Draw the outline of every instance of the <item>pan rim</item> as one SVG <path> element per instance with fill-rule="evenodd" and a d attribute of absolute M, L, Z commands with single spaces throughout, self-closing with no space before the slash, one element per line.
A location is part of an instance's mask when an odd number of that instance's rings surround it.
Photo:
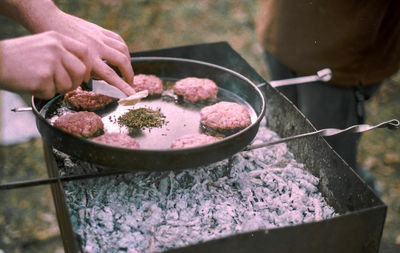
<path fill-rule="evenodd" d="M 192 147 L 171 149 L 171 148 L 158 149 L 140 148 L 136 149 L 119 147 L 95 142 L 87 138 L 79 137 L 56 128 L 47 120 L 37 108 L 35 101 L 34 95 L 31 102 L 34 113 L 49 126 L 73 138 L 91 145 L 102 147 L 104 149 L 116 150 L 124 152 L 134 151 L 140 153 L 161 153 L 165 154 L 172 153 L 183 153 L 198 150 L 207 149 L 219 143 L 223 143 L 228 142 L 235 138 L 243 134 L 248 130 L 256 125 L 258 125 L 264 116 L 266 108 L 266 102 L 263 94 L 259 87 L 252 81 L 243 75 L 235 71 L 219 65 L 203 61 L 184 58 L 149 56 L 151 57 L 131 57 L 131 63 L 138 62 L 165 61 L 165 62 L 172 61 L 176 62 L 197 64 L 221 70 L 230 74 L 249 84 L 261 99 L 262 104 L 261 107 L 261 111 L 257 115 L 257 119 L 245 128 L 216 142 Z M 51 99 L 46 102 L 48 102 L 62 94 L 58 94 Z"/>

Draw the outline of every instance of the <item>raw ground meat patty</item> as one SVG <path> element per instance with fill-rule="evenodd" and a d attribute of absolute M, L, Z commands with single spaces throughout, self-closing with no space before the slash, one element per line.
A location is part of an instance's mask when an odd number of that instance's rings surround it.
<path fill-rule="evenodd" d="M 92 111 L 97 110 L 103 108 L 116 100 L 115 98 L 112 98 L 105 95 L 100 94 L 90 91 L 83 90 L 80 86 L 78 88 L 65 94 L 64 99 L 64 100 L 77 110 L 85 110 Z"/>
<path fill-rule="evenodd" d="M 68 113 L 59 117 L 55 121 L 53 125 L 58 128 L 64 131 L 80 137 L 92 137 L 103 132 L 104 125 L 101 119 L 98 115 L 93 112 L 83 111 L 80 112 Z"/>
<path fill-rule="evenodd" d="M 134 80 L 133 87 L 134 88 L 136 92 L 147 90 L 149 95 L 160 95 L 163 91 L 163 83 L 161 79 L 154 75 L 151 75 L 139 74 L 134 76 Z"/>
<path fill-rule="evenodd" d="M 173 88 L 174 93 L 181 96 L 186 100 L 192 102 L 203 101 L 209 99 L 217 99 L 218 87 L 213 80 L 203 78 L 189 77 L 180 80 L 176 82 Z"/>
<path fill-rule="evenodd" d="M 92 140 L 99 143 L 126 148 L 131 148 L 135 149 L 140 147 L 139 143 L 133 138 L 128 135 L 121 133 L 106 133 L 106 134 L 93 138 Z"/>
<path fill-rule="evenodd" d="M 200 112 L 201 124 L 212 129 L 217 131 L 226 130 L 236 130 L 244 128 L 251 124 L 251 120 L 250 115 L 246 107 L 237 103 L 229 102 L 220 102 L 213 105 L 202 108 Z"/>
<path fill-rule="evenodd" d="M 171 148 L 187 148 L 197 146 L 204 145 L 216 142 L 217 141 L 221 139 L 219 138 L 203 134 L 189 134 L 178 138 L 173 141 L 171 145 Z"/>

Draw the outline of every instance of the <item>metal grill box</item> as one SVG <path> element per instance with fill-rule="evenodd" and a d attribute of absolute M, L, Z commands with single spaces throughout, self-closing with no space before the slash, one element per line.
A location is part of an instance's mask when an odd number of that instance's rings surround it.
<path fill-rule="evenodd" d="M 327 201 L 339 215 L 329 219 L 297 225 L 264 230 L 253 231 L 171 250 L 166 252 L 378 252 L 384 224 L 387 207 L 355 173 L 331 148 L 323 138 L 315 136 L 299 140 L 292 141 L 287 144 L 290 151 L 299 162 L 303 163 L 309 172 L 320 179 L 319 190 Z M 213 63 L 236 71 L 244 75 L 256 84 L 265 82 L 261 76 L 238 54 L 225 42 L 194 45 L 158 50 L 135 53 L 131 56 L 155 56 L 188 58 Z M 315 130 L 311 124 L 291 102 L 275 89 L 266 84 L 265 89 L 267 127 L 277 133 L 282 137 L 290 136 Z M 52 184 L 52 190 L 62 237 L 64 243 L 64 247 L 67 252 L 77 252 L 81 251 L 79 240 L 75 235 L 71 223 L 71 218 L 67 208 L 63 183 Z M 53 151 L 49 144 L 43 143 L 50 176 L 58 176 L 58 170 Z"/>

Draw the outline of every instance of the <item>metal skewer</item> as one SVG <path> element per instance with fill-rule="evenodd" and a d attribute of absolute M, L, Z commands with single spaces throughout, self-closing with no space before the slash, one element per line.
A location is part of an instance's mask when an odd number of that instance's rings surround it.
<path fill-rule="evenodd" d="M 393 119 L 373 126 L 366 124 L 354 125 L 347 128 L 343 129 L 328 128 L 306 133 L 301 134 L 284 138 L 274 141 L 253 145 L 248 146 L 241 151 L 247 151 L 278 144 L 314 135 L 327 136 L 331 136 L 346 133 L 360 133 L 368 131 L 377 128 L 386 128 L 392 130 L 398 129 L 400 125 L 399 120 Z M 63 182 L 77 180 L 93 178 L 126 173 L 130 171 L 120 170 L 115 170 L 99 173 L 59 177 L 55 177 L 51 178 L 21 181 L 2 184 L 0 184 L 0 190 L 6 190 L 18 188 L 28 187 L 41 185 L 55 183 L 59 181 Z"/>
<path fill-rule="evenodd" d="M 25 107 L 21 108 L 14 108 L 10 110 L 14 112 L 19 112 L 32 111 L 32 107 Z"/>
<path fill-rule="evenodd" d="M 387 128 L 393 130 L 399 128 L 400 124 L 399 120 L 393 119 L 373 126 L 366 124 L 357 125 L 351 126 L 345 129 L 341 129 L 329 128 L 318 130 L 313 132 L 305 133 L 301 134 L 280 139 L 276 141 L 269 142 L 253 145 L 248 146 L 242 151 L 247 151 L 260 148 L 278 144 L 314 135 L 327 136 L 331 136 L 346 133 L 359 133 L 368 131 L 377 128 Z"/>
<path fill-rule="evenodd" d="M 112 170 L 114 171 L 109 171 L 98 173 L 89 174 L 81 175 L 65 176 L 61 177 L 57 177 L 42 179 L 27 180 L 23 181 L 19 181 L 8 183 L 0 184 L 0 190 L 7 190 L 19 188 L 36 186 L 54 183 L 56 183 L 59 181 L 64 182 L 78 180 L 82 180 L 86 179 L 102 177 L 107 176 L 127 173 L 130 171 L 123 170 L 125 171 L 119 170 Z"/>

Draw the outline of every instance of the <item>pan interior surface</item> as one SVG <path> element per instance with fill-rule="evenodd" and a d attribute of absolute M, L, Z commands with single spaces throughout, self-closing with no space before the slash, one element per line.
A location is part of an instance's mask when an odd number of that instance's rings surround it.
<path fill-rule="evenodd" d="M 160 98 L 154 98 L 142 99 L 139 103 L 132 107 L 118 106 L 115 110 L 101 114 L 102 119 L 105 126 L 105 132 L 122 132 L 130 134 L 140 145 L 140 149 L 157 149 L 155 150 L 169 149 L 172 143 L 175 139 L 188 134 L 199 134 L 204 133 L 200 125 L 200 110 L 210 103 L 193 103 L 182 101 L 177 101 L 174 99 L 163 96 Z M 149 108 L 156 111 L 159 110 L 165 117 L 165 123 L 160 127 L 137 129 L 134 131 L 129 131 L 128 128 L 121 126 L 116 122 L 120 116 L 126 113 L 130 110 L 138 109 L 139 108 Z M 243 99 L 230 91 L 220 88 L 218 92 L 217 101 L 226 101 L 238 103 L 246 107 L 250 115 L 252 124 L 257 120 L 257 115 L 253 108 Z"/>
<path fill-rule="evenodd" d="M 135 59 L 139 65 L 135 67 L 136 74 L 142 73 L 155 75 L 163 80 L 164 91 L 161 97 L 151 97 L 143 99 L 133 106 L 124 106 L 116 104 L 95 112 L 101 117 L 104 124 L 105 132 L 120 132 L 128 134 L 134 138 L 140 145 L 140 150 L 163 150 L 170 149 L 171 144 L 175 139 L 188 134 L 196 134 L 207 133 L 201 128 L 200 119 L 200 110 L 206 106 L 222 101 L 234 102 L 239 104 L 245 106 L 250 115 L 252 125 L 256 123 L 259 115 L 249 102 L 255 102 L 252 100 L 246 101 L 240 91 L 243 86 L 244 79 L 234 78 L 223 70 L 215 71 L 215 69 L 207 65 L 203 66 L 199 66 L 195 63 L 189 62 L 171 69 L 169 65 L 165 65 L 164 62 L 142 61 Z M 172 87 L 175 82 L 186 77 L 195 77 L 208 78 L 216 82 L 218 89 L 217 99 L 213 101 L 209 101 L 192 103 L 177 98 L 173 93 Z M 165 123 L 160 127 L 137 129 L 129 129 L 122 125 L 118 124 L 118 118 L 126 113 L 130 110 L 134 110 L 140 108 L 148 108 L 156 111 L 159 110 L 165 117 Z M 72 111 L 68 107 L 62 100 L 62 96 L 53 99 L 41 109 L 41 114 L 52 122 L 56 118 L 52 118 L 54 115 L 59 116 Z M 197 74 L 193 74 L 186 68 L 192 68 L 191 64 L 195 64 Z M 217 136 L 225 138 L 230 136 L 217 133 Z M 249 87 L 245 87 L 245 92 Z"/>

